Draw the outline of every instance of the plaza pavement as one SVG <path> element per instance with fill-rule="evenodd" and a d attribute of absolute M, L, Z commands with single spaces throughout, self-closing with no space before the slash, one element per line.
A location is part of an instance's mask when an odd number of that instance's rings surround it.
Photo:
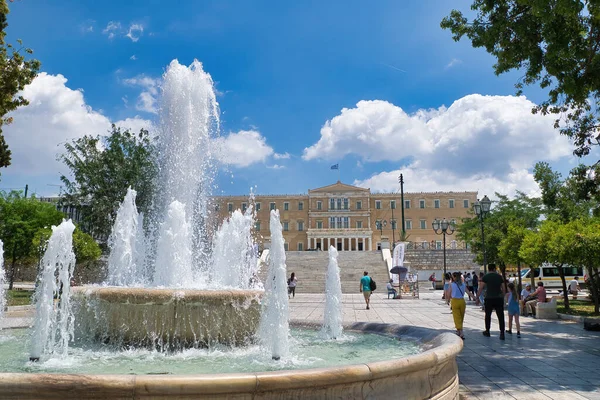
<path fill-rule="evenodd" d="M 557 400 L 600 399 L 600 332 L 585 332 L 581 323 L 561 320 L 537 320 L 530 318 L 522 318 L 522 338 L 518 339 L 515 334 L 506 336 L 506 341 L 500 341 L 496 316 L 492 317 L 492 337 L 486 338 L 481 335 L 484 324 L 482 311 L 471 302 L 467 302 L 467 310 L 465 318 L 465 346 L 458 359 L 461 399 L 552 399 Z M 370 310 L 366 310 L 362 294 L 343 294 L 343 322 L 379 322 L 412 325 L 436 329 L 454 331 L 453 319 L 449 308 L 441 299 L 441 292 L 422 288 L 419 299 L 387 299 L 386 290 L 376 290 L 372 297 Z M 297 292 L 295 298 L 290 300 L 290 319 L 317 322 L 323 321 L 324 295 Z M 11 307 L 1 325 L 5 328 L 32 325 L 31 307 Z"/>
<path fill-rule="evenodd" d="M 465 346 L 458 359 L 461 399 L 552 399 L 557 400 L 600 399 L 600 332 L 585 332 L 581 323 L 561 320 L 537 320 L 530 318 L 521 318 L 521 338 L 517 339 L 514 325 L 512 336 L 507 334 L 505 341 L 500 341 L 497 320 L 493 313 L 491 337 L 487 338 L 482 335 L 484 324 L 484 313 L 472 302 L 467 302 L 467 310 L 465 318 Z M 377 322 L 392 323 L 455 331 L 452 316 L 448 306 L 441 299 L 442 292 L 421 288 L 420 299 L 387 300 L 386 289 L 375 291 L 372 297 L 370 310 L 366 310 L 362 294 L 343 294 L 343 322 Z M 298 320 L 322 322 L 324 306 L 324 296 L 319 294 L 305 294 L 297 292 L 295 298 L 290 300 L 290 318 Z"/>

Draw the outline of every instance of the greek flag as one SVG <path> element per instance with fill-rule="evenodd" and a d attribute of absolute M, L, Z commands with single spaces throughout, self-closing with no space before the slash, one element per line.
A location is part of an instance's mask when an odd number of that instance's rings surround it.
<path fill-rule="evenodd" d="M 339 164 L 336 164 L 331 166 L 331 170 L 338 170 L 339 168 Z"/>

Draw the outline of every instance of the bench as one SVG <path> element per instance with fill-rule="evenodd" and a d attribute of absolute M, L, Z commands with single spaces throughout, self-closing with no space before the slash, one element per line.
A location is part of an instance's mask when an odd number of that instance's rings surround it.
<path fill-rule="evenodd" d="M 552 297 L 550 300 L 544 303 L 537 303 L 536 308 L 536 319 L 558 319 L 557 308 L 557 302 L 556 297 Z"/>

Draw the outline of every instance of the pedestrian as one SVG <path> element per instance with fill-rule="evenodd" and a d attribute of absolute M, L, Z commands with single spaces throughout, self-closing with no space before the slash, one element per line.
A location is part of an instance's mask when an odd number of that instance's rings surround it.
<path fill-rule="evenodd" d="M 473 297 L 476 298 L 478 290 L 478 287 L 479 279 L 476 272 L 477 271 L 473 271 L 472 280 L 472 286 L 473 284 L 472 291 Z"/>
<path fill-rule="evenodd" d="M 447 272 L 444 276 L 444 280 L 443 295 L 442 300 L 446 299 L 446 293 L 450 284 L 452 280 L 451 274 Z"/>
<path fill-rule="evenodd" d="M 484 310 L 485 302 L 485 295 L 486 291 L 480 286 L 479 282 L 483 282 L 482 281 L 484 275 L 483 272 L 480 272 L 479 275 L 478 284 L 481 289 L 480 291 L 478 288 L 477 296 L 479 300 L 481 303 L 481 308 L 482 312 Z"/>
<path fill-rule="evenodd" d="M 474 300 L 474 296 L 472 295 L 473 289 L 473 278 L 470 273 L 467 273 L 465 279 L 467 288 L 467 292 L 469 299 L 470 300 Z"/>
<path fill-rule="evenodd" d="M 364 276 L 361 278 L 360 283 L 360 292 L 362 292 L 365 300 L 366 305 L 366 309 L 369 310 L 370 308 L 371 285 L 371 279 L 368 275 L 368 271 L 364 271 Z"/>
<path fill-rule="evenodd" d="M 517 291 L 514 282 L 510 282 L 508 285 L 508 293 L 506 297 L 508 316 L 508 330 L 505 332 L 508 334 L 512 334 L 512 322 L 514 317 L 517 333 L 517 337 L 520 338 L 520 325 L 519 318 L 520 310 Z"/>
<path fill-rule="evenodd" d="M 294 299 L 295 297 L 295 291 L 297 284 L 297 279 L 294 272 L 292 272 L 290 277 L 287 282 L 288 286 L 288 297 L 289 299 L 291 294 Z"/>
<path fill-rule="evenodd" d="M 432 289 L 435 290 L 436 284 L 436 276 L 435 272 L 434 272 L 430 275 L 429 280 L 432 284 Z"/>
<path fill-rule="evenodd" d="M 452 283 L 450 284 L 446 294 L 447 304 L 451 305 L 451 309 L 453 317 L 457 335 L 464 340 L 463 323 L 466 310 L 466 303 L 464 297 L 466 290 L 466 285 L 462 280 L 460 272 L 454 272 L 452 276 Z"/>
<path fill-rule="evenodd" d="M 504 289 L 502 276 L 496 272 L 496 265 L 490 263 L 488 267 L 489 271 L 482 279 L 480 285 L 479 294 L 485 290 L 485 300 L 484 304 L 485 316 L 485 331 L 483 331 L 483 335 L 490 338 L 491 315 L 493 311 L 495 311 L 500 325 L 500 340 L 505 340 L 504 302 Z"/>
<path fill-rule="evenodd" d="M 579 281 L 579 277 L 577 276 L 575 276 L 573 280 L 570 282 L 568 291 L 573 295 L 573 300 L 577 300 L 578 293 L 580 290 Z"/>

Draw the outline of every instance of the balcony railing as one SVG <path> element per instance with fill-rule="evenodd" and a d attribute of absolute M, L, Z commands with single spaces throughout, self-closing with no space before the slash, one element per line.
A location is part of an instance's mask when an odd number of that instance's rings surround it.
<path fill-rule="evenodd" d="M 423 250 L 442 250 L 443 246 L 442 242 L 432 241 L 428 242 L 424 241 L 422 242 L 407 242 L 406 249 Z M 446 249 L 468 249 L 470 248 L 466 243 L 459 241 L 446 242 Z"/>

